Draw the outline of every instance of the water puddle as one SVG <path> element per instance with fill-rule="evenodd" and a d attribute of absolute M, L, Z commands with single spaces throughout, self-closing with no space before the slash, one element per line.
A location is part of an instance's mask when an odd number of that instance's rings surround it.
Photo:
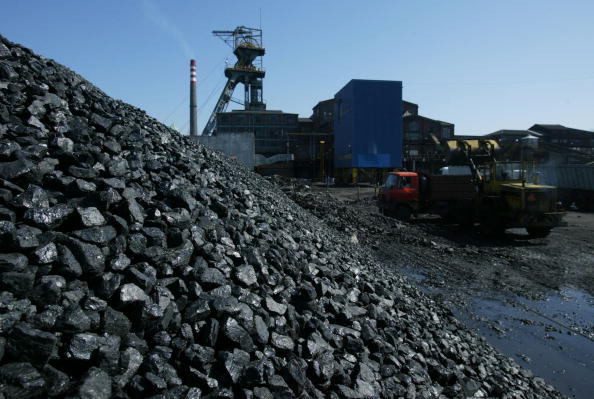
<path fill-rule="evenodd" d="M 475 331 L 504 354 L 515 359 L 518 363 L 544 379 L 567 396 L 582 399 L 591 399 L 594 395 L 594 296 L 572 288 L 566 288 L 542 300 L 529 300 L 525 298 L 509 295 L 486 296 L 480 294 L 470 295 L 463 301 L 454 301 L 452 311 L 459 320 Z M 434 286 L 427 287 L 427 277 L 412 270 L 404 270 L 408 277 L 425 292 L 430 295 L 442 293 L 446 298 L 452 293 Z"/>
<path fill-rule="evenodd" d="M 454 309 L 457 318 L 476 331 L 495 347 L 556 387 L 567 396 L 578 398 L 592 398 L 594 390 L 594 313 L 593 298 L 584 292 L 569 289 L 561 291 L 561 295 L 549 297 L 542 301 L 534 301 L 516 297 L 480 298 L 471 299 L 467 309 Z"/>

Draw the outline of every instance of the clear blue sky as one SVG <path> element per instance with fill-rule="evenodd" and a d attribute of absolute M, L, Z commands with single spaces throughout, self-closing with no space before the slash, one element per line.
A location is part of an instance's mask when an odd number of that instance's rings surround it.
<path fill-rule="evenodd" d="M 260 11 L 266 49 L 264 95 L 269 109 L 280 109 L 307 117 L 317 101 L 330 98 L 351 78 L 403 80 L 405 99 L 419 104 L 422 115 L 455 123 L 457 134 L 486 134 L 502 128 L 525 129 L 536 123 L 556 123 L 594 131 L 594 1 L 505 0 L 397 1 L 306 0 L 297 2 L 253 0 L 249 1 L 149 0 L 30 1 L 3 1 L 0 34 L 72 68 L 112 96 L 137 106 L 168 125 L 173 123 L 187 134 L 189 58 L 196 57 L 198 64 L 199 127 L 203 126 L 224 83 L 223 72 L 226 56 L 233 63 L 231 49 L 211 34 L 211 30 L 230 30 L 240 25 L 259 27 Z M 235 97 L 242 98 L 242 91 L 236 90 Z"/>

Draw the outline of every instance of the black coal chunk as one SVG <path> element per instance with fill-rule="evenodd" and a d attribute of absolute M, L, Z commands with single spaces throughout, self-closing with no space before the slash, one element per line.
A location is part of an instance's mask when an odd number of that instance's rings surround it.
<path fill-rule="evenodd" d="M 60 244 L 56 245 L 58 253 L 58 257 L 56 261 L 57 264 L 56 267 L 64 276 L 70 278 L 75 277 L 79 277 L 82 273 L 82 267 L 68 247 Z"/>
<path fill-rule="evenodd" d="M 39 245 L 38 237 L 41 232 L 37 229 L 33 227 L 25 225 L 23 225 L 16 229 L 14 233 L 13 240 L 13 245 L 16 250 L 22 250 L 26 251 L 31 250 Z"/>
<path fill-rule="evenodd" d="M 143 304 L 150 301 L 150 299 L 141 288 L 136 285 L 132 283 L 128 283 L 123 285 L 120 289 L 118 298 L 119 302 L 122 306 L 137 304 Z"/>
<path fill-rule="evenodd" d="M 224 371 L 227 377 L 233 384 L 237 384 L 240 380 L 243 374 L 244 369 L 250 361 L 250 354 L 240 349 L 236 349 L 231 352 L 223 352 L 220 357 L 221 367 Z"/>
<path fill-rule="evenodd" d="M 105 219 L 101 213 L 96 207 L 80 208 L 80 207 L 75 209 L 76 221 L 83 227 L 90 227 L 101 226 L 106 223 Z"/>
<path fill-rule="evenodd" d="M 23 362 L 16 362 L 14 363 L 7 363 L 0 366 L 0 387 L 2 387 L 2 393 L 8 398 L 22 398 L 35 397 L 41 395 L 45 389 L 45 381 L 40 372 L 29 363 Z"/>
<path fill-rule="evenodd" d="M 215 288 L 226 284 L 227 280 L 220 270 L 213 268 L 208 268 L 200 274 L 199 279 L 200 284 L 208 288 Z"/>
<path fill-rule="evenodd" d="M 48 397 L 55 397 L 63 394 L 67 392 L 70 387 L 71 383 L 70 379 L 67 374 L 55 368 L 48 364 L 42 370 L 44 378 L 46 382 L 46 390 Z"/>
<path fill-rule="evenodd" d="M 67 346 L 65 355 L 67 359 L 82 361 L 90 361 L 95 351 L 99 348 L 103 341 L 97 334 L 89 333 L 80 333 L 72 336 Z"/>
<path fill-rule="evenodd" d="M 35 165 L 30 161 L 25 159 L 19 159 L 11 162 L 0 162 L 0 177 L 4 179 L 13 179 L 19 177 L 28 173 L 32 171 Z"/>
<path fill-rule="evenodd" d="M 54 242 L 50 242 L 46 244 L 39 247 L 34 251 L 33 256 L 34 261 L 38 264 L 50 264 L 54 262 L 58 259 L 58 251 L 56 246 Z"/>
<path fill-rule="evenodd" d="M 122 337 L 125 337 L 129 333 L 131 326 L 130 320 L 126 317 L 124 313 L 118 311 L 109 307 L 104 310 L 102 321 L 102 331 L 105 333 Z"/>
<path fill-rule="evenodd" d="M 26 256 L 22 254 L 18 253 L 4 253 L 0 255 L 0 272 L 12 271 L 17 272 L 21 272 L 25 269 L 28 264 L 28 260 Z"/>
<path fill-rule="evenodd" d="M 55 349 L 58 339 L 54 334 L 42 331 L 32 328 L 28 325 L 23 323 L 19 323 L 13 327 L 8 337 L 7 344 L 7 353 L 13 358 L 22 361 L 26 361 L 39 366 L 45 365 L 51 357 Z"/>
<path fill-rule="evenodd" d="M 112 385 L 110 376 L 104 371 L 93 366 L 84 377 L 81 384 L 77 389 L 77 396 L 83 398 L 110 399 L 112 394 Z"/>
<path fill-rule="evenodd" d="M 0 290 L 12 293 L 19 297 L 25 297 L 31 294 L 33 287 L 35 279 L 35 274 L 31 272 L 5 272 L 0 274 Z"/>
<path fill-rule="evenodd" d="M 105 257 L 100 248 L 95 245 L 86 243 L 76 239 L 69 239 L 66 244 L 81 266 L 83 273 L 90 277 L 97 277 L 101 275 L 105 268 Z"/>
<path fill-rule="evenodd" d="M 246 286 L 251 286 L 257 283 L 257 277 L 256 273 L 254 269 L 251 265 L 244 265 L 236 268 L 235 275 L 237 281 Z"/>
<path fill-rule="evenodd" d="M 65 204 L 59 204 L 52 207 L 44 208 L 33 208 L 26 211 L 24 215 L 24 220 L 32 225 L 45 230 L 54 229 L 60 226 L 69 219 L 67 218 L 73 213 L 73 208 Z"/>
<path fill-rule="evenodd" d="M 254 345 L 253 341 L 249 334 L 239 323 L 236 319 L 232 318 L 227 318 L 222 325 L 222 333 L 224 337 L 231 345 L 236 346 L 246 351 L 251 351 Z"/>
<path fill-rule="evenodd" d="M 94 244 L 103 245 L 107 244 L 117 236 L 117 233 L 114 227 L 107 225 L 109 226 L 95 227 L 89 228 L 81 230 L 74 231 L 72 234 L 77 238 L 83 241 Z"/>
<path fill-rule="evenodd" d="M 91 327 L 91 320 L 78 304 L 74 304 L 69 307 L 65 309 L 62 315 L 58 320 L 56 324 L 56 328 L 60 331 L 69 333 L 73 333 L 89 331 Z"/>

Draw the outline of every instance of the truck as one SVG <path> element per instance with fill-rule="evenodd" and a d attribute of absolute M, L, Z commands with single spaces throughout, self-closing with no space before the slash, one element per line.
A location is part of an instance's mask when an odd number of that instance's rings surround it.
<path fill-rule="evenodd" d="M 544 165 L 537 166 L 537 170 L 539 175 L 539 181 L 544 184 L 553 185 L 557 187 L 559 201 L 561 201 L 566 208 L 575 205 L 579 211 L 589 212 L 594 211 L 594 163 L 586 164 Z"/>
<path fill-rule="evenodd" d="M 507 228 L 524 227 L 531 237 L 546 237 L 552 228 L 563 225 L 562 218 L 564 213 L 558 210 L 556 187 L 538 184 L 529 181 L 531 177 L 522 163 L 496 162 L 494 155 L 497 144 L 494 140 L 452 140 L 447 143 L 450 153 L 450 161 L 468 168 L 468 174 L 455 175 L 443 174 L 432 175 L 419 172 L 395 171 L 389 173 L 378 195 L 378 206 L 384 214 L 403 220 L 408 220 L 411 216 L 420 213 L 432 213 L 437 214 L 461 225 L 470 226 L 478 222 L 482 233 L 488 235 L 501 235 Z"/>
<path fill-rule="evenodd" d="M 450 220 L 454 220 L 462 224 L 470 224 L 469 213 L 464 211 L 473 205 L 477 196 L 477 185 L 472 175 L 430 175 L 419 172 L 396 171 L 389 173 L 383 187 L 379 189 L 378 204 L 383 213 L 389 216 L 405 221 L 412 216 L 421 213 L 433 213 Z"/>

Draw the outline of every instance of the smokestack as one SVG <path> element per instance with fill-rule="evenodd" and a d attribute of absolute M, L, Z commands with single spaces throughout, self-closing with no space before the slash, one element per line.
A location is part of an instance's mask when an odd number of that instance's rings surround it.
<path fill-rule="evenodd" d="M 190 63 L 191 74 L 190 91 L 190 136 L 197 136 L 197 115 L 196 92 L 196 63 L 193 58 Z"/>

